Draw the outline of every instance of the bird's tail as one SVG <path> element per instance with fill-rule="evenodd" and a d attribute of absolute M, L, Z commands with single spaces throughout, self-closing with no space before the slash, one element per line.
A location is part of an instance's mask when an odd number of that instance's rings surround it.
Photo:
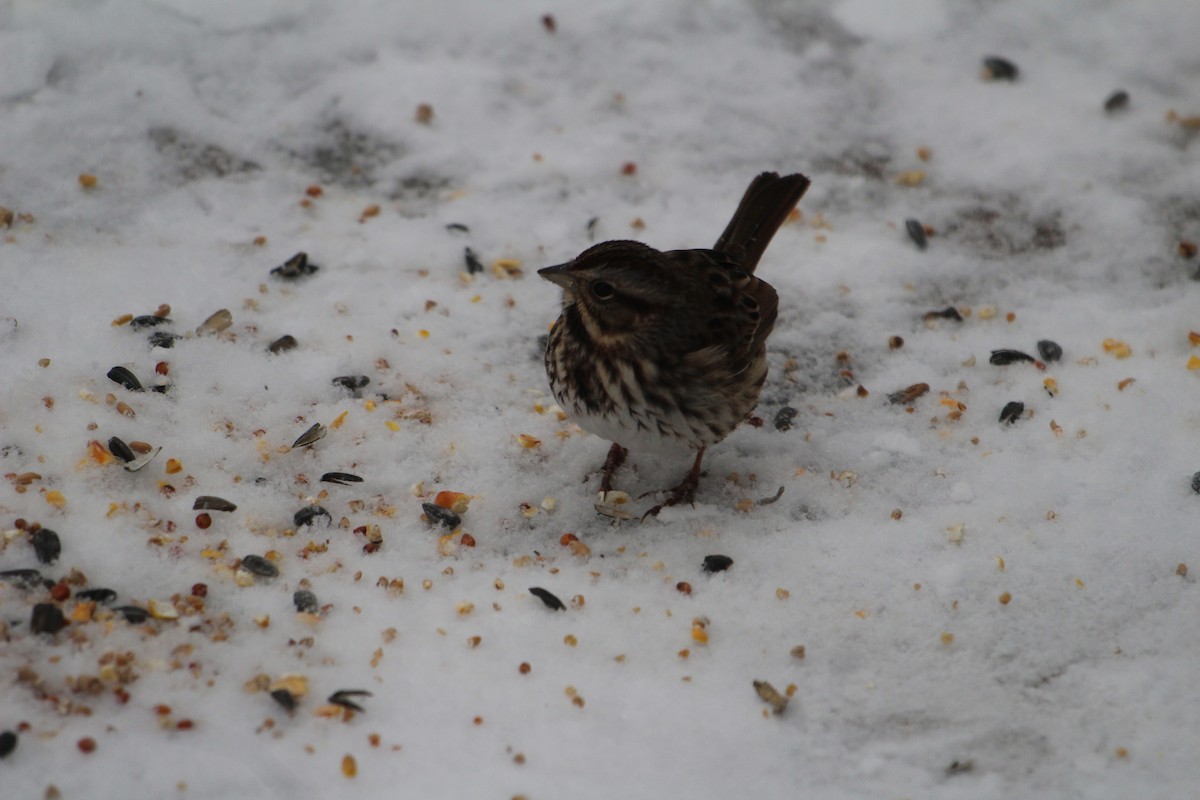
<path fill-rule="evenodd" d="M 751 182 L 728 225 L 713 247 L 715 251 L 735 257 L 745 272 L 752 273 L 774 235 L 789 215 L 810 185 L 809 179 L 799 173 L 782 177 L 773 172 L 763 172 Z"/>

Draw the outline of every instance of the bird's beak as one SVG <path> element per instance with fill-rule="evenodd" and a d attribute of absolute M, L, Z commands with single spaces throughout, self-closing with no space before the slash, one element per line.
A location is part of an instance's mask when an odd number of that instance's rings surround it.
<path fill-rule="evenodd" d="M 537 271 L 539 275 L 549 281 L 565 289 L 570 289 L 574 287 L 576 281 L 574 275 L 568 270 L 572 266 L 572 262 L 562 264 L 543 268 Z"/>

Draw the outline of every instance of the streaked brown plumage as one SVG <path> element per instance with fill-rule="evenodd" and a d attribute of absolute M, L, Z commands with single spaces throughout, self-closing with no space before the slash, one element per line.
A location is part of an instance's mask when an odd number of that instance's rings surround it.
<path fill-rule="evenodd" d="M 769 242 L 810 185 L 806 176 L 763 173 L 752 181 L 724 232 L 711 249 L 660 251 L 634 241 L 610 241 L 593 246 L 568 263 L 539 270 L 540 275 L 563 288 L 562 314 L 551 330 L 546 353 L 546 371 L 556 400 L 583 428 L 614 443 L 605 465 L 601 491 L 608 491 L 628 448 L 668 453 L 696 452 L 692 469 L 682 483 L 670 491 L 665 502 L 646 513 L 655 515 L 662 507 L 692 500 L 705 449 L 726 437 L 753 411 L 767 374 L 765 344 L 776 320 L 778 299 L 774 288 L 752 274 Z"/>

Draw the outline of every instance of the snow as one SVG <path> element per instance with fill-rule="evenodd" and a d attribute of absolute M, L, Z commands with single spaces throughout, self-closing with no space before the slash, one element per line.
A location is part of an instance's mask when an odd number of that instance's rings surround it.
<path fill-rule="evenodd" d="M 18 748 L 0 762 L 4 796 L 254 798 L 381 797 L 1185 797 L 1200 779 L 1200 630 L 1196 395 L 1197 263 L 1176 249 L 1200 237 L 1198 133 L 1175 120 L 1200 114 L 1196 3 L 997 3 L 728 0 L 608 3 L 126 0 L 70 5 L 0 2 L 0 205 L 19 215 L 0 234 L 0 570 L 36 567 L 56 581 L 75 569 L 133 606 L 179 598 L 180 620 L 74 622 L 56 635 L 30 633 L 31 608 L 50 592 L 0 582 L 0 730 L 20 731 Z M 596 470 L 609 446 L 555 416 L 538 343 L 558 311 L 557 290 L 533 271 L 569 259 L 596 239 L 637 238 L 664 249 L 712 244 L 751 177 L 768 168 L 812 177 L 801 220 L 781 230 L 758 269 L 782 298 L 759 417 L 710 450 L 696 504 L 620 525 L 594 513 Z M 164 302 L 180 335 L 226 307 L 234 325 L 159 349 L 115 318 L 153 313 Z M 462 520 L 476 547 L 440 541 L 420 510 L 441 489 L 473 496 Z M 689 465 L 633 454 L 617 485 L 635 497 L 677 482 Z M 95 463 L 87 444 L 114 436 L 163 448 L 141 472 Z M 302 674 L 310 687 L 292 715 L 249 681 Z M 1061 363 L 990 365 L 991 349 L 1035 350 L 1043 338 L 1063 346 Z M 59 532 L 62 558 L 40 566 L 18 517 Z M 313 713 L 340 689 L 372 691 L 350 720 Z M 238 558 L 272 551 L 281 575 L 239 585 Z M 321 270 L 292 283 L 269 272 L 302 250 Z M 191 504 L 204 494 L 238 505 L 200 530 Z M 1015 83 L 980 79 L 983 57 L 1005 56 L 1021 69 Z M 296 615 L 291 596 L 304 580 L 326 609 L 319 620 Z M 167 393 L 131 393 L 104 377 L 117 364 Z M 780 716 L 754 694 L 754 679 L 795 693 Z M 333 516 L 297 530 L 292 515 L 316 501 Z M 909 217 L 934 230 L 922 252 L 904 232 Z M 359 398 L 330 382 L 344 374 L 371 378 Z M 931 388 L 907 407 L 886 397 L 919 382 Z M 315 422 L 329 434 L 308 448 L 288 447 Z M 1106 114 L 1102 103 L 1117 88 L 1130 92 L 1129 108 Z M 568 605 L 554 613 L 527 590 L 544 586 Z M 700 571 L 710 553 L 734 558 L 726 573 Z M 361 485 L 320 483 L 333 470 L 363 476 Z M 1010 400 L 1026 404 L 1014 425 L 997 421 Z M 287 333 L 299 347 L 273 356 L 266 345 Z M 799 409 L 790 431 L 773 425 L 782 406 Z M 367 525 L 380 525 L 383 547 L 365 553 Z M 924 317 L 951 306 L 968 313 L 962 322 Z M 103 666 L 130 652 L 126 679 Z M 464 276 L 467 245 L 486 271 Z M 186 601 L 196 583 L 208 587 L 202 609 Z M 520 261 L 519 276 L 492 267 L 497 259 Z M 570 531 L 591 556 L 559 543 Z"/>

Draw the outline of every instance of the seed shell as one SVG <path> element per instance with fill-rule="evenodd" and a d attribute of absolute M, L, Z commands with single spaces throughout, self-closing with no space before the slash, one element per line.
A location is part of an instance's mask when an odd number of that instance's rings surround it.
<path fill-rule="evenodd" d="M 339 705 L 357 712 L 364 713 L 365 709 L 351 698 L 358 697 L 371 697 L 372 693 L 365 690 L 339 690 L 329 696 L 328 702 Z"/>
<path fill-rule="evenodd" d="M 1024 403 L 1017 401 L 1013 401 L 1006 404 L 1001 411 L 999 418 L 1000 422 L 1006 424 L 1013 424 L 1019 419 L 1024 412 L 1025 408 Z"/>
<path fill-rule="evenodd" d="M 199 326 L 195 330 L 196 334 L 201 335 L 212 333 L 218 333 L 230 327 L 233 322 L 232 313 L 227 309 L 220 309 L 211 315 Z"/>
<path fill-rule="evenodd" d="M 242 568 L 251 573 L 261 577 L 274 577 L 279 574 L 279 570 L 272 562 L 261 556 L 255 554 L 251 554 L 242 558 L 241 563 Z"/>
<path fill-rule="evenodd" d="M 926 250 L 928 243 L 924 227 L 921 222 L 913 218 L 905 219 L 905 226 L 907 233 L 919 250 Z"/>
<path fill-rule="evenodd" d="M 131 463 L 124 465 L 124 469 L 129 472 L 138 472 L 154 460 L 161 451 L 163 447 L 159 446 L 152 451 L 147 457 L 137 464 Z"/>
<path fill-rule="evenodd" d="M 927 383 L 918 383 L 901 390 L 889 394 L 888 399 L 890 403 L 898 405 L 907 405 L 911 403 L 928 392 L 930 388 Z"/>
<path fill-rule="evenodd" d="M 1199 472 L 1194 473 L 1191 479 L 1191 487 L 1194 493 L 1200 494 L 1200 470 Z"/>
<path fill-rule="evenodd" d="M 727 556 L 718 554 L 705 556 L 702 563 L 702 570 L 709 573 L 715 573 L 724 571 L 730 568 L 734 562 L 732 558 Z"/>
<path fill-rule="evenodd" d="M 60 538 L 55 531 L 41 527 L 31 535 L 31 541 L 38 559 L 42 564 L 50 564 L 57 560 L 61 554 L 62 547 Z"/>
<path fill-rule="evenodd" d="M 310 263 L 306 252 L 298 252 L 283 264 L 272 269 L 271 274 L 287 280 L 295 280 L 312 274 L 320 269 L 317 265 Z"/>
<path fill-rule="evenodd" d="M 339 472 L 330 472 L 325 474 L 319 479 L 323 482 L 328 482 L 343 485 L 347 485 L 351 483 L 356 483 L 363 482 L 363 478 L 354 474 Z"/>
<path fill-rule="evenodd" d="M 296 448 L 308 446 L 325 437 L 328 431 L 326 426 L 320 423 L 316 423 L 307 430 L 293 443 L 292 447 Z"/>
<path fill-rule="evenodd" d="M 192 510 L 212 510 L 226 512 L 234 512 L 238 507 L 233 503 L 220 497 L 203 495 L 205 496 L 199 496 L 195 499 Z"/>
<path fill-rule="evenodd" d="M 754 680 L 753 685 L 760 698 L 771 706 L 774 714 L 778 715 L 784 712 L 789 702 L 789 698 L 779 692 L 767 681 Z"/>
<path fill-rule="evenodd" d="M 60 631 L 67 624 L 60 607 L 51 603 L 40 603 L 33 606 L 31 614 L 31 630 L 35 633 L 47 633 L 54 634 Z"/>
<path fill-rule="evenodd" d="M 554 611 L 565 610 L 565 606 L 559 598 L 552 593 L 540 587 L 530 587 L 529 591 L 535 596 L 539 598 L 549 608 Z"/>
<path fill-rule="evenodd" d="M 109 379 L 121 385 L 130 391 L 137 392 L 144 391 L 144 387 L 133 373 L 123 366 L 115 366 L 108 371 L 107 376 Z"/>

